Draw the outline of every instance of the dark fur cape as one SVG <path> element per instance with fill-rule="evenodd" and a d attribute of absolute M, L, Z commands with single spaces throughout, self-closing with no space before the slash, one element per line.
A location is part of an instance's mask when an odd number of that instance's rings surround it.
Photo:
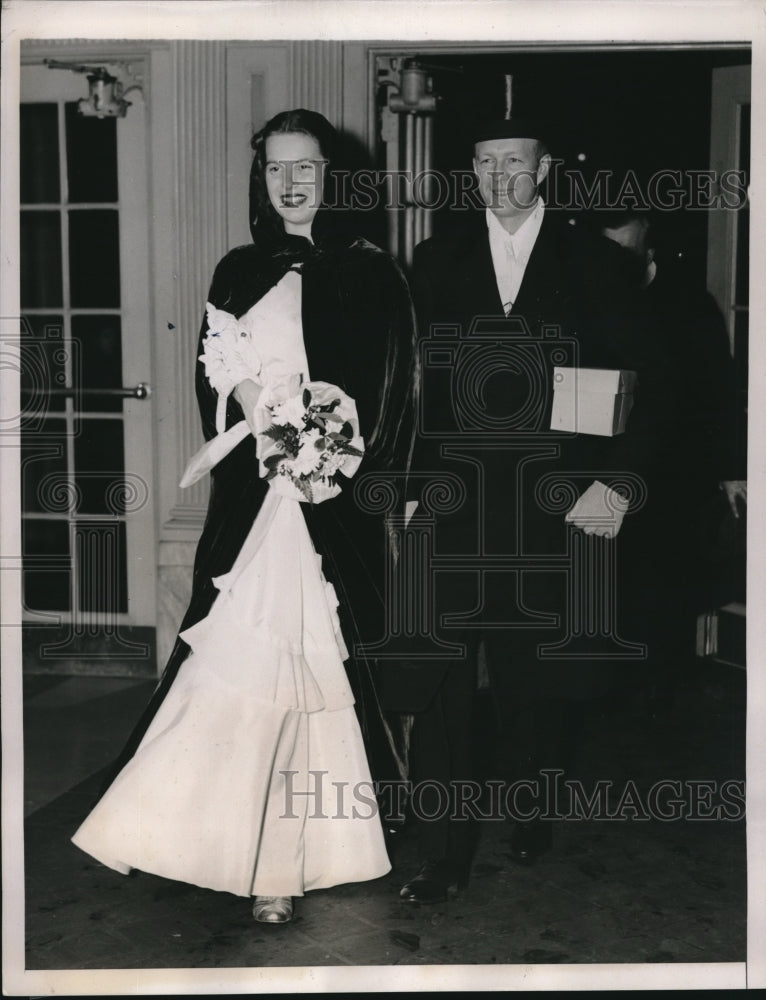
<path fill-rule="evenodd" d="M 373 681 L 374 664 L 363 655 L 354 655 L 357 645 L 382 639 L 384 626 L 384 580 L 387 538 L 384 515 L 364 509 L 354 488 L 367 473 L 381 473 L 390 481 L 405 475 L 413 433 L 415 323 L 409 292 L 401 269 L 391 256 L 364 240 L 327 237 L 314 245 L 304 238 L 284 235 L 277 245 L 239 247 L 225 256 L 215 271 L 208 298 L 213 305 L 240 317 L 292 268 L 302 273 L 302 318 L 310 378 L 336 384 L 355 400 L 367 452 L 357 473 L 337 497 L 316 506 L 302 505 L 314 546 L 323 559 L 323 572 L 336 589 L 343 635 L 352 654 L 347 666 L 374 777 L 396 777 L 400 773 L 396 752 L 382 715 Z M 179 632 L 206 617 L 217 594 L 212 578 L 229 571 L 258 513 L 268 487 L 259 476 L 254 437 L 248 436 L 212 471 L 209 508 L 195 558 L 191 600 Z M 179 637 L 153 696 L 107 779 L 107 786 L 133 754 L 191 650 Z M 201 361 L 197 363 L 196 388 L 205 439 L 214 437 L 217 395 L 207 381 Z M 243 419 L 243 411 L 232 395 L 228 400 L 227 427 Z M 206 319 L 202 325 L 199 348 L 207 329 Z"/>

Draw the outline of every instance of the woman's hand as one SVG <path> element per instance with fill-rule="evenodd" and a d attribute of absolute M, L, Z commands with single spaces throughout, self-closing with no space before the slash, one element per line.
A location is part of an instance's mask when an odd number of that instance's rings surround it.
<path fill-rule="evenodd" d="M 234 388 L 233 394 L 242 407 L 245 418 L 252 434 L 256 436 L 257 431 L 255 421 L 254 413 L 263 387 L 259 385 L 250 379 L 245 379 Z"/>

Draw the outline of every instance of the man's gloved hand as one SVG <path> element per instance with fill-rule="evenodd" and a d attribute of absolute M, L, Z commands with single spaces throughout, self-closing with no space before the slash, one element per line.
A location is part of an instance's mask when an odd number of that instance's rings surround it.
<path fill-rule="evenodd" d="M 564 518 L 587 533 L 613 538 L 618 534 L 625 514 L 628 508 L 628 502 L 621 494 L 595 480 L 580 497 Z"/>

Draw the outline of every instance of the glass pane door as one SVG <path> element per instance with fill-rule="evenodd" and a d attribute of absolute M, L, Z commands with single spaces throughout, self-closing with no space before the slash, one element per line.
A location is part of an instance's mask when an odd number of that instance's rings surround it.
<path fill-rule="evenodd" d="M 20 140 L 21 224 L 22 389 L 25 418 L 22 429 L 22 534 L 24 619 L 28 623 L 24 666 L 42 670 L 74 669 L 80 672 L 153 672 L 155 553 L 151 487 L 151 400 L 125 397 L 122 390 L 151 381 L 147 281 L 147 207 L 145 123 L 142 102 L 134 101 L 125 119 L 79 116 L 77 101 L 88 93 L 85 75 L 36 65 L 23 67 Z"/>

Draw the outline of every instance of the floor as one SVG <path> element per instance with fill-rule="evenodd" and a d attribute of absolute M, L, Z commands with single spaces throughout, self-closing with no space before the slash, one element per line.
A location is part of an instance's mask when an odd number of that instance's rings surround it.
<path fill-rule="evenodd" d="M 673 699 L 658 705 L 632 693 L 612 696 L 587 708 L 578 775 L 589 789 L 600 779 L 612 779 L 608 812 L 622 811 L 623 820 L 597 818 L 555 822 L 554 850 L 526 869 L 515 866 L 508 856 L 508 824 L 489 820 L 483 824 L 469 886 L 443 905 L 413 906 L 398 902 L 398 887 L 414 869 L 415 851 L 411 830 L 400 829 L 389 837 L 394 871 L 377 881 L 311 893 L 297 901 L 294 923 L 279 928 L 253 924 L 247 900 L 136 872 L 127 878 L 104 868 L 71 845 L 69 838 L 97 795 L 101 772 L 121 745 L 151 690 L 151 683 L 135 679 L 29 676 L 25 678 L 26 969 L 256 969 L 293 967 L 559 965 L 613 963 L 739 963 L 746 958 L 746 867 L 744 818 L 685 820 L 637 819 L 649 788 L 662 779 L 680 780 L 687 801 L 696 780 L 715 782 L 712 802 L 717 802 L 724 781 L 744 779 L 745 672 L 701 661 L 681 679 Z M 736 784 L 729 787 L 729 814 L 737 817 Z"/>

